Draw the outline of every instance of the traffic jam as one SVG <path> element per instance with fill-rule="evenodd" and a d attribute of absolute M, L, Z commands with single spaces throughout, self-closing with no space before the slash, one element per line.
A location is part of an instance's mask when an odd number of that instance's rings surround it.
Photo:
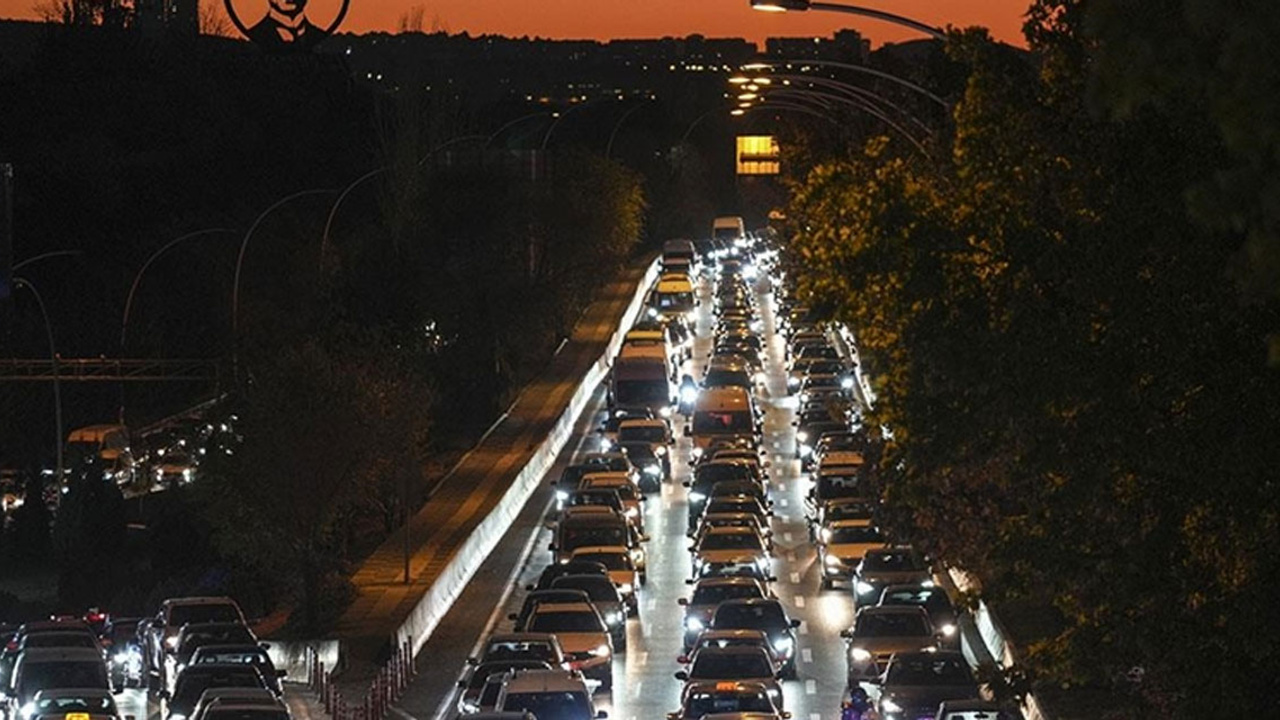
<path fill-rule="evenodd" d="M 660 276 L 613 362 L 600 421 L 556 477 L 547 477 L 555 492 L 544 528 L 496 624 L 462 670 L 448 716 L 583 720 L 600 717 L 729 720 L 797 718 L 965 719 L 1013 717 L 1009 709 L 983 699 L 972 664 L 961 651 L 960 614 L 937 571 L 904 538 L 890 537 L 878 523 L 880 494 L 871 460 L 877 441 L 862 423 L 866 399 L 851 334 L 823 321 L 789 291 L 777 251 L 765 237 L 743 233 L 739 218 L 721 218 L 707 242 L 671 241 L 665 245 Z"/>
<path fill-rule="evenodd" d="M 155 616 L 144 618 L 115 617 L 92 609 L 82 617 L 58 617 L 0 629 L 0 719 L 15 720 L 143 720 L 156 716 L 164 720 L 288 720 L 291 716 L 281 683 L 286 671 L 276 668 L 268 652 L 270 646 L 259 641 L 234 600 L 224 597 L 190 597 L 165 600 Z"/>

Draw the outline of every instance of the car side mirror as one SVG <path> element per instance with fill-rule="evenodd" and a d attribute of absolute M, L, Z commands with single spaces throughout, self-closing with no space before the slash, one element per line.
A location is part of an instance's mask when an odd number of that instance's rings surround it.
<path fill-rule="evenodd" d="M 466 681 L 462 680 L 459 680 L 456 682 L 456 686 L 461 689 L 465 689 L 467 685 Z"/>
<path fill-rule="evenodd" d="M 608 717 L 608 712 L 604 710 L 600 710 L 596 712 L 595 717 L 598 720 L 606 720 Z"/>
<path fill-rule="evenodd" d="M 518 620 L 518 614 L 516 613 L 510 613 L 507 617 L 508 620 L 514 621 Z"/>
<path fill-rule="evenodd" d="M 533 584 L 528 584 L 525 586 L 525 590 L 531 592 L 535 590 L 536 586 Z"/>
<path fill-rule="evenodd" d="M 686 671 L 679 671 L 674 674 L 675 679 L 683 681 L 687 681 L 689 676 Z"/>
<path fill-rule="evenodd" d="M 686 488 L 690 488 L 692 484 L 691 481 L 682 481 L 681 485 Z"/>
<path fill-rule="evenodd" d="M 853 636 L 851 630 L 847 629 L 844 629 L 839 632 L 840 637 L 847 640 L 851 640 Z"/>
<path fill-rule="evenodd" d="M 171 698 L 169 691 L 166 689 L 162 689 L 158 694 L 159 698 L 166 701 L 170 700 Z M 123 692 L 123 688 L 122 688 L 117 692 Z"/>
<path fill-rule="evenodd" d="M 793 619 L 789 621 L 792 628 L 799 628 L 802 622 L 798 619 Z"/>
<path fill-rule="evenodd" d="M 681 664 L 688 664 L 690 660 L 689 656 L 685 655 L 681 655 L 677 657 L 677 662 Z"/>
<path fill-rule="evenodd" d="M 681 597 L 677 599 L 677 604 L 681 606 L 688 606 L 689 602 L 688 598 Z"/>
<path fill-rule="evenodd" d="M 641 535 L 639 539 L 639 541 L 643 543 L 645 542 L 649 542 L 650 540 L 650 536 L 646 535 Z"/>
<path fill-rule="evenodd" d="M 548 550 L 552 552 L 556 552 L 557 548 L 556 544 L 551 542 L 548 546 Z"/>

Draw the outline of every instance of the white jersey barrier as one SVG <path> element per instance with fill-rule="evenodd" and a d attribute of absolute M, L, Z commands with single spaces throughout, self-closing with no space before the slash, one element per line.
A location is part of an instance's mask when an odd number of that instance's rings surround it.
<path fill-rule="evenodd" d="M 639 315 L 645 296 L 659 274 L 659 261 L 651 263 L 604 351 L 583 377 L 554 427 L 518 474 L 501 500 L 467 538 L 397 632 L 397 645 L 410 641 L 414 654 L 420 649 L 506 532 L 511 528 L 529 499 L 568 441 L 578 420 L 600 383 L 607 377 L 612 359 L 621 347 L 623 337 Z"/>

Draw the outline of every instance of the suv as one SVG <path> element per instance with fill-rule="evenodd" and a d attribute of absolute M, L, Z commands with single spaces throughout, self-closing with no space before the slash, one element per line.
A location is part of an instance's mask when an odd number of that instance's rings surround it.
<path fill-rule="evenodd" d="M 147 639 L 146 659 L 152 679 L 156 683 L 153 687 L 159 688 L 165 685 L 163 674 L 166 664 L 166 656 L 177 650 L 179 634 L 183 626 L 192 623 L 230 622 L 248 625 L 236 601 L 226 597 L 188 597 L 165 600 L 150 626 L 150 635 Z"/>

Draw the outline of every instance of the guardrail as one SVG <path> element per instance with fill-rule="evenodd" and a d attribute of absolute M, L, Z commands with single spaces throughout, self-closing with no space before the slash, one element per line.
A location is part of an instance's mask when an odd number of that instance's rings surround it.
<path fill-rule="evenodd" d="M 1013 643 L 1009 641 L 1007 633 L 994 612 L 984 600 L 980 600 L 972 613 L 972 619 L 978 636 L 994 662 L 1002 668 L 1009 668 L 1018 663 Z M 947 574 L 959 592 L 980 594 L 980 583 L 968 572 L 955 568 L 950 568 Z M 1047 720 L 1034 696 L 1029 693 L 1024 699 L 1021 707 L 1025 720 Z"/>

